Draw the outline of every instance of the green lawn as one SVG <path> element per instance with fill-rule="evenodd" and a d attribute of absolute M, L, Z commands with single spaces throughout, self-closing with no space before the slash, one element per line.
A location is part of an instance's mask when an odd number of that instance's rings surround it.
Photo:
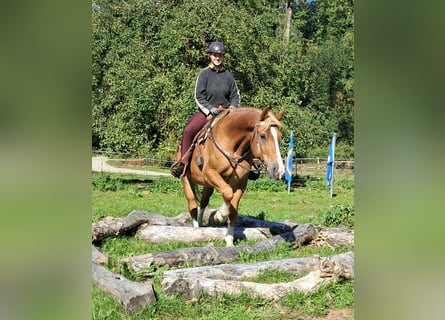
<path fill-rule="evenodd" d="M 108 295 L 93 286 L 93 319 L 289 319 L 296 319 L 301 315 L 319 316 L 325 314 L 329 308 L 352 308 L 354 303 L 354 281 L 345 281 L 327 286 L 316 293 L 308 295 L 290 294 L 277 302 L 268 301 L 242 294 L 236 297 L 223 296 L 216 298 L 201 296 L 196 302 L 184 301 L 176 296 L 166 296 L 162 293 L 160 281 L 164 268 L 150 270 L 154 276 L 154 285 L 158 300 L 156 304 L 145 309 L 139 314 L 130 316 L 126 315 L 122 306 Z M 353 174 L 336 174 L 334 197 L 330 198 L 323 179 L 306 176 L 299 177 L 294 181 L 289 195 L 285 183 L 264 178 L 249 182 L 248 188 L 240 203 L 240 214 L 276 221 L 291 220 L 295 222 L 326 226 L 336 226 L 340 223 L 353 228 L 354 218 L 354 185 Z M 187 204 L 182 192 L 180 180 L 169 177 L 151 177 L 132 175 L 93 173 L 92 202 L 92 221 L 96 221 L 105 216 L 124 217 L 134 210 L 147 211 L 172 217 L 187 211 Z M 134 237 L 123 237 L 104 240 L 100 249 L 109 254 L 109 267 L 112 271 L 123 274 L 130 279 L 137 281 L 141 280 L 140 275 L 124 269 L 115 263 L 118 258 L 152 252 L 192 246 L 201 246 L 206 244 L 186 244 L 182 243 L 152 244 L 141 241 Z M 324 256 L 348 251 L 348 248 L 318 248 L 307 246 L 295 249 L 283 244 L 270 253 L 244 256 L 237 262 L 246 263 L 280 258 L 310 256 L 316 254 Z M 252 280 L 264 282 L 293 280 L 286 276 L 273 272 Z M 215 192 L 210 202 L 209 208 L 216 208 L 221 206 L 221 196 Z M 224 242 L 214 241 L 215 246 L 225 246 Z"/>

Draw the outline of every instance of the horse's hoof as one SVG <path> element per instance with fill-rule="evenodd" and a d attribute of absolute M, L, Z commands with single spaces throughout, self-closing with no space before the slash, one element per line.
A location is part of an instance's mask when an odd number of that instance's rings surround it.
<path fill-rule="evenodd" d="M 219 210 L 215 213 L 214 221 L 218 223 L 222 223 L 226 222 L 228 217 L 224 217 Z"/>
<path fill-rule="evenodd" d="M 232 242 L 228 241 L 230 242 L 226 242 L 226 247 L 234 247 L 233 240 Z"/>
<path fill-rule="evenodd" d="M 229 236 L 231 235 L 225 237 L 226 247 L 232 247 L 234 246 L 233 241 L 234 240 L 233 236 Z"/>

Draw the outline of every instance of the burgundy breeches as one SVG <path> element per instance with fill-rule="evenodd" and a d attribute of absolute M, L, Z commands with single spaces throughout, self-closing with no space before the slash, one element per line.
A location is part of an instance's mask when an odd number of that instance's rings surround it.
<path fill-rule="evenodd" d="M 194 137 L 207 121 L 207 118 L 202 112 L 198 111 L 190 118 L 188 122 L 184 128 L 182 137 L 181 146 L 181 158 L 182 158 L 191 145 Z"/>

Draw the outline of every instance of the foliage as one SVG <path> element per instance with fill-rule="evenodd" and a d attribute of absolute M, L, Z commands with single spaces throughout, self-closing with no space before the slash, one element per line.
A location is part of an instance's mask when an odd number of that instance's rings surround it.
<path fill-rule="evenodd" d="M 338 141 L 336 142 L 335 151 L 335 157 L 336 161 L 341 160 L 354 159 L 354 147 L 350 145 L 343 141 Z M 323 159 L 327 159 L 328 149 L 329 151 L 329 145 L 324 145 L 322 146 L 318 146 L 313 148 L 311 154 L 314 155 L 321 155 Z M 330 138 L 332 137 L 329 137 L 327 143 L 330 143 Z"/>
<path fill-rule="evenodd" d="M 93 174 L 92 179 L 92 184 L 93 190 L 102 191 L 114 191 L 123 189 L 123 183 L 118 177 L 107 174 Z"/>
<path fill-rule="evenodd" d="M 258 179 L 253 181 L 249 181 L 249 182 L 247 187 L 249 191 L 267 191 L 272 192 L 283 191 L 283 182 L 278 180 L 273 180 L 263 175 L 258 178 Z"/>
<path fill-rule="evenodd" d="M 337 204 L 331 206 L 329 210 L 324 217 L 324 225 L 330 227 L 337 227 L 342 225 L 351 229 L 354 225 L 355 220 L 354 217 L 354 208 L 352 207 Z"/>
<path fill-rule="evenodd" d="M 168 177 L 162 177 L 162 176 L 157 179 L 153 180 L 153 185 L 149 188 L 148 189 L 153 192 L 168 193 L 174 193 L 183 195 L 182 194 L 182 185 L 180 180 L 175 178 L 172 182 L 172 179 Z"/>
<path fill-rule="evenodd" d="M 92 5 L 92 147 L 104 150 L 142 155 L 150 153 L 173 159 L 184 125 L 196 109 L 193 93 L 195 80 L 198 73 L 208 62 L 205 52 L 209 41 L 219 40 L 225 42 L 228 48 L 226 56 L 227 67 L 234 75 L 241 93 L 241 106 L 270 107 L 275 112 L 285 109 L 284 123 L 286 128 L 283 134 L 285 141 L 293 129 L 298 144 L 297 155 L 308 156 L 314 149 L 328 146 L 331 134 L 336 131 L 338 143 L 343 143 L 353 149 L 354 136 L 353 123 L 354 112 L 353 29 L 353 0 L 321 0 L 308 2 L 300 1 L 291 4 L 293 10 L 290 40 L 283 41 L 285 14 L 280 1 L 229 1 L 191 0 L 178 1 L 108 0 L 93 0 Z"/>

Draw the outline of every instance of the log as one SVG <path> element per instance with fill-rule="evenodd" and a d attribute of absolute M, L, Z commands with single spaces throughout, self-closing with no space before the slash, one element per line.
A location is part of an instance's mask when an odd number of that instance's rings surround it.
<path fill-rule="evenodd" d="M 174 280 L 172 283 L 163 283 L 164 292 L 168 295 L 179 294 L 185 300 L 192 300 L 197 298 L 199 294 L 203 293 L 212 296 L 217 296 L 225 294 L 230 295 L 238 295 L 243 293 L 247 293 L 269 300 L 276 300 L 281 298 L 291 292 L 296 292 L 309 293 L 318 290 L 321 286 L 334 281 L 332 278 L 321 278 L 319 269 L 310 273 L 304 277 L 291 282 L 272 284 L 267 284 L 243 281 L 200 278 L 196 279 L 184 278 Z"/>
<path fill-rule="evenodd" d="M 106 264 L 108 261 L 108 256 L 92 245 L 92 275 L 93 283 L 102 290 L 109 293 L 121 303 L 124 307 L 126 312 L 130 314 L 137 312 L 144 308 L 151 303 L 156 301 L 155 293 L 151 284 L 134 282 L 127 279 L 123 276 L 112 272 L 98 264 Z"/>
<path fill-rule="evenodd" d="M 171 242 L 175 241 L 188 243 L 197 242 L 202 242 L 216 240 L 224 240 L 227 232 L 226 228 L 208 227 L 203 227 L 197 228 L 190 226 L 185 227 L 171 226 L 160 226 L 144 225 L 139 228 L 136 234 L 138 238 L 152 243 Z M 246 228 L 234 227 L 234 240 L 264 240 L 271 236 L 269 229 L 263 228 Z"/>
<path fill-rule="evenodd" d="M 224 294 L 233 295 L 238 295 L 245 292 L 269 300 L 274 300 L 279 299 L 292 292 L 310 293 L 314 292 L 324 285 L 338 281 L 343 278 L 350 279 L 354 277 L 353 271 L 354 267 L 354 259 L 352 251 L 345 254 L 321 258 L 314 266 L 315 270 L 311 271 L 305 276 L 294 281 L 271 284 L 266 284 L 253 282 L 221 279 L 213 279 L 197 277 L 196 269 L 193 273 L 171 273 L 164 272 L 168 275 L 162 279 L 162 288 L 167 295 L 180 294 L 184 300 L 191 300 L 197 298 L 199 294 L 204 293 L 211 296 L 216 296 Z M 233 277 L 239 278 L 238 274 Z M 187 275 L 187 277 L 181 276 Z"/>
<path fill-rule="evenodd" d="M 187 226 L 186 217 L 183 215 L 173 218 L 165 217 L 165 216 L 153 213 L 141 211 L 132 211 L 127 217 L 123 218 L 106 217 L 99 221 L 92 223 L 92 238 L 93 242 L 99 242 L 107 237 L 114 237 L 130 233 L 136 228 L 142 224 L 146 223 L 152 225 Z"/>
<path fill-rule="evenodd" d="M 287 224 L 279 222 L 262 220 L 248 216 L 243 216 L 241 215 L 237 217 L 236 226 L 250 228 L 266 228 L 270 230 L 271 234 L 275 235 L 280 234 L 287 232 L 291 232 L 296 226 L 291 226 Z"/>
<path fill-rule="evenodd" d="M 334 247 L 338 246 L 342 247 L 344 246 L 354 248 L 354 230 L 350 230 L 345 228 L 334 228 L 318 227 L 317 230 L 318 236 L 312 242 L 318 246 L 328 245 L 326 246 Z"/>
<path fill-rule="evenodd" d="M 302 224 L 290 232 L 285 233 L 263 240 L 251 245 L 243 245 L 231 247 L 216 247 L 210 244 L 204 247 L 199 247 L 185 248 L 130 257 L 118 260 L 118 263 L 127 265 L 136 272 L 146 269 L 152 266 L 166 266 L 174 267 L 182 265 L 185 263 L 190 263 L 196 266 L 221 264 L 233 262 L 238 259 L 241 252 L 248 252 L 255 253 L 263 251 L 271 251 L 278 245 L 283 242 L 288 242 L 300 245 L 311 241 L 316 234 L 314 226 L 310 224 Z"/>
<path fill-rule="evenodd" d="M 106 237 L 115 237 L 132 233 L 137 228 L 143 224 L 163 226 L 190 226 L 189 220 L 191 219 L 190 214 L 186 212 L 181 213 L 175 217 L 171 218 L 158 214 L 142 211 L 133 211 L 125 218 L 106 217 L 97 222 L 92 223 L 92 239 L 93 243 L 98 243 Z M 270 229 L 266 234 L 270 233 L 274 235 L 292 231 L 297 224 L 294 223 L 290 224 L 263 220 L 248 216 L 239 215 L 237 220 L 236 227 L 245 228 L 259 228 Z M 203 221 L 211 225 L 212 217 L 216 211 L 215 209 L 207 209 L 204 214 Z M 217 227 L 227 227 L 227 223 L 219 225 Z"/>
<path fill-rule="evenodd" d="M 108 255 L 103 253 L 100 251 L 93 245 L 92 248 L 92 261 L 93 263 L 102 264 L 107 264 L 108 262 Z"/>
<path fill-rule="evenodd" d="M 289 232 L 296 227 L 297 224 L 290 225 L 285 223 L 279 222 L 262 220 L 251 216 L 239 215 L 236 220 L 235 227 L 256 228 L 265 228 L 269 229 L 272 234 L 275 235 L 280 234 L 285 232 Z M 213 217 L 217 210 L 218 209 L 206 209 L 203 215 L 203 225 L 209 225 L 213 226 Z M 227 226 L 227 222 L 219 225 L 220 226 Z"/>
<path fill-rule="evenodd" d="M 354 256 L 352 251 L 349 252 L 325 257 L 314 256 L 310 257 L 294 258 L 280 259 L 248 264 L 226 264 L 211 266 L 205 266 L 170 270 L 163 272 L 163 279 L 194 278 L 203 278 L 227 280 L 239 280 L 244 278 L 257 276 L 266 270 L 275 270 L 289 274 L 305 274 L 320 268 L 321 263 L 326 260 L 333 261 L 334 265 L 345 265 L 343 272 L 347 278 L 353 278 L 353 269 L 346 269 L 346 266 L 353 266 L 353 260 Z M 326 273 L 330 270 L 329 263 L 323 264 L 323 272 Z"/>
<path fill-rule="evenodd" d="M 123 305 L 127 313 L 130 314 L 138 312 L 150 304 L 156 302 L 156 299 L 152 284 L 147 283 L 140 283 L 128 280 L 123 276 L 112 272 L 106 269 L 106 268 L 95 263 L 92 263 L 92 274 L 93 282 L 100 289 L 109 293 Z"/>

